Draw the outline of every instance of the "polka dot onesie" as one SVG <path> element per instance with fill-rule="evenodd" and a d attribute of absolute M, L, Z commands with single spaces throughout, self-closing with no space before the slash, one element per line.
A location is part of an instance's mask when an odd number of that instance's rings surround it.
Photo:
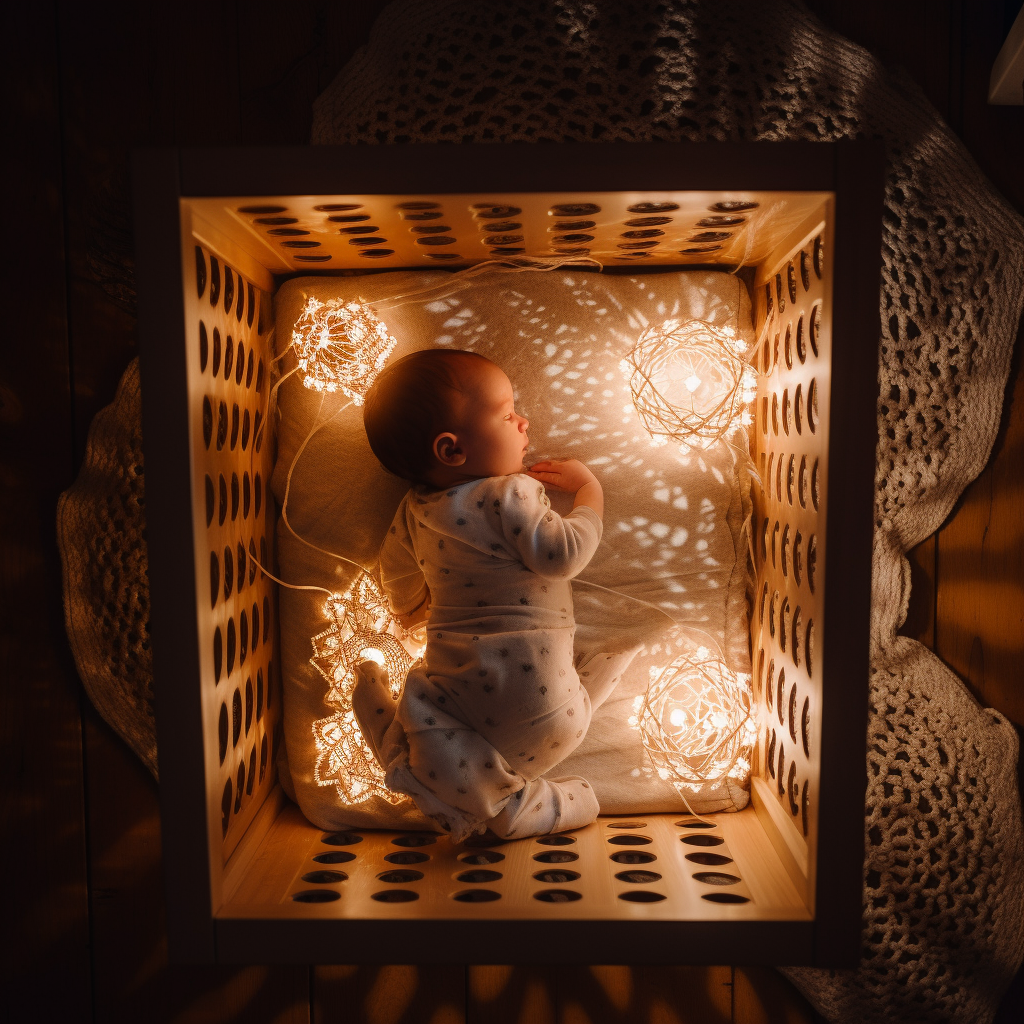
<path fill-rule="evenodd" d="M 546 779 L 541 776 L 578 747 L 589 726 L 592 710 L 606 699 L 634 653 L 597 655 L 576 667 L 573 656 L 574 625 L 570 580 L 584 569 L 597 549 L 603 528 L 599 515 L 587 506 L 579 506 L 564 518 L 553 512 L 542 485 L 524 474 L 474 480 L 441 492 L 416 487 L 403 498 L 381 550 L 381 577 L 394 613 L 404 616 L 418 608 L 431 593 L 425 656 L 412 666 L 397 706 L 389 698 L 378 667 L 367 663 L 354 695 L 355 710 L 394 790 L 403 792 L 457 841 L 486 827 L 505 837 L 536 835 L 584 825 L 596 819 L 600 806 L 588 782 L 581 778 Z"/>

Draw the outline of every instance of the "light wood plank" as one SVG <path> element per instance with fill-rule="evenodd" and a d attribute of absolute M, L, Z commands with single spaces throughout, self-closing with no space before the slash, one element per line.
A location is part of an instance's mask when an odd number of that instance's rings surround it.
<path fill-rule="evenodd" d="M 64 245 L 58 58 L 53 4 L 23 4 L 7 9 L 5 32 L 14 45 L 1 71 L 10 144 L 5 159 L 9 228 L 18 245 L 5 262 L 6 327 L 0 362 L 0 681 L 0 819 L 3 823 L 2 871 L 10 883 L 4 923 L 3 1010 L 10 1020 L 86 1020 L 91 1011 L 88 909 L 80 715 L 81 690 L 64 633 L 61 600 L 61 568 L 56 546 L 53 514 L 58 494 L 72 482 L 71 407 L 63 250 Z"/>
<path fill-rule="evenodd" d="M 214 1022 L 246 1024 L 309 1024 L 308 973 L 306 967 L 200 967 L 168 963 L 161 873 L 160 822 L 156 785 L 142 765 L 90 707 L 86 712 L 95 997 L 96 1023 L 207 1024 Z M 260 950 L 253 949 L 253 962 L 260 962 Z"/>
<path fill-rule="evenodd" d="M 379 902 L 372 897 L 382 889 L 379 874 L 395 867 L 384 858 L 396 854 L 395 833 L 363 829 L 343 848 L 354 856 L 336 867 L 347 877 L 329 885 L 341 897 L 331 902 L 295 902 L 291 894 L 310 887 L 301 877 L 324 866 L 313 858 L 337 849 L 288 802 L 255 851 L 249 851 L 250 867 L 218 914 L 221 935 L 244 935 L 245 923 L 305 920 L 336 921 L 339 938 L 362 921 L 384 919 L 401 929 L 402 922 L 489 921 L 647 921 L 697 923 L 687 935 L 699 947 L 699 922 L 808 922 L 811 916 L 752 808 L 715 815 L 715 837 L 723 841 L 715 850 L 731 857 L 742 880 L 732 891 L 750 896 L 748 904 L 716 904 L 701 899 L 707 888 L 691 877 L 701 866 L 685 859 L 686 854 L 704 849 L 680 841 L 690 835 L 675 825 L 681 816 L 668 814 L 631 816 L 642 825 L 635 831 L 651 841 L 640 848 L 657 855 L 655 866 L 663 877 L 649 885 L 665 898 L 661 902 L 627 903 L 618 898 L 632 886 L 614 876 L 625 867 L 609 860 L 609 853 L 632 849 L 608 843 L 620 835 L 607 827 L 609 817 L 571 833 L 571 845 L 554 847 L 532 840 L 497 846 L 496 877 L 484 885 L 501 896 L 494 902 L 458 902 L 451 896 L 476 884 L 455 877 L 476 865 L 463 859 L 476 851 L 452 844 L 444 836 L 421 848 L 427 859 L 413 866 L 421 876 L 406 883 L 418 896 L 411 902 Z M 550 904 L 533 899 L 535 893 L 556 884 L 535 879 L 548 864 L 536 862 L 536 855 L 548 855 L 554 850 L 577 858 L 565 866 L 581 876 L 563 885 L 582 894 L 576 902 Z"/>
<path fill-rule="evenodd" d="M 911 571 L 911 590 L 907 618 L 899 631 L 901 635 L 917 640 L 932 650 L 935 645 L 935 622 L 937 541 L 934 534 L 906 553 Z"/>
<path fill-rule="evenodd" d="M 725 1024 L 732 1021 L 732 970 L 728 967 L 618 967 L 595 966 L 587 968 L 574 968 L 559 975 L 557 983 L 557 1024 L 703 1024 Z"/>
<path fill-rule="evenodd" d="M 765 967 L 736 967 L 733 974 L 734 1024 L 816 1024 L 818 1018 L 813 1009 L 796 988 L 774 969 Z"/>
<path fill-rule="evenodd" d="M 1024 688 L 1020 680 L 1020 666 L 1024 657 L 1024 503 L 1022 499 L 1021 467 L 1024 463 L 1024 368 L 1018 359 L 1004 415 L 1004 428 L 988 466 L 964 494 L 952 518 L 938 534 L 937 652 L 965 680 L 982 703 L 998 708 L 1019 725 L 1024 725 Z"/>
<path fill-rule="evenodd" d="M 314 1024 L 332 1024 L 343 1021 L 347 1024 L 466 1024 L 466 970 L 462 965 L 420 967 L 412 965 L 389 966 L 323 966 L 315 968 L 312 994 Z M 465 950 L 453 951 L 453 955 L 464 954 Z"/>

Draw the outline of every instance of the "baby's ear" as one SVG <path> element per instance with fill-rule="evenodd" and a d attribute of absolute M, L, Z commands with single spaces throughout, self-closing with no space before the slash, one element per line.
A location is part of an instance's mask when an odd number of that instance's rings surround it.
<path fill-rule="evenodd" d="M 432 447 L 433 454 L 444 466 L 455 467 L 463 465 L 467 458 L 458 443 L 457 437 L 451 433 L 442 433 L 435 438 Z"/>

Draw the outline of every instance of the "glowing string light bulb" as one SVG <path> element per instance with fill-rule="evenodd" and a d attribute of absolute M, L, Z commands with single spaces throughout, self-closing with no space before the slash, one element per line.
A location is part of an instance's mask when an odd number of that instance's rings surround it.
<path fill-rule="evenodd" d="M 314 722 L 312 728 L 317 754 L 314 775 L 317 786 L 336 786 L 343 803 L 355 804 L 377 797 L 396 805 L 407 799 L 404 795 L 394 793 L 385 786 L 384 774 L 363 736 L 352 707 L 352 693 L 356 680 L 355 670 L 362 661 L 372 660 L 386 668 L 392 695 L 397 699 L 411 662 L 409 654 L 392 630 L 401 630 L 393 618 L 375 580 L 362 572 L 343 595 L 335 594 L 328 599 L 324 611 L 331 624 L 328 629 L 311 638 L 314 654 L 310 661 L 330 685 L 324 702 L 336 709 L 334 715 Z"/>
<path fill-rule="evenodd" d="M 655 445 L 677 440 L 686 449 L 705 450 L 753 421 L 747 407 L 755 395 L 756 375 L 746 358 L 747 345 L 731 327 L 719 327 L 697 319 L 684 321 L 672 320 L 644 331 L 621 365 L 628 377 L 634 406 Z"/>
<path fill-rule="evenodd" d="M 365 394 L 380 372 L 397 343 L 385 324 L 362 302 L 330 299 L 324 303 L 310 296 L 295 326 L 292 337 L 304 386 L 313 390 L 331 393 L 340 390 L 360 406 Z"/>
<path fill-rule="evenodd" d="M 720 783 L 729 777 L 745 784 L 749 776 L 751 751 L 757 734 L 753 716 L 749 674 L 734 673 L 703 646 L 693 654 L 681 655 L 665 668 L 652 670 L 652 679 L 639 710 L 638 724 L 644 746 L 661 778 L 691 792 Z"/>

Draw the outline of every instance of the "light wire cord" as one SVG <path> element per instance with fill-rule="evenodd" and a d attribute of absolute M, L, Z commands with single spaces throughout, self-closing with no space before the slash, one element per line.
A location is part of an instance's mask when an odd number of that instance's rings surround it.
<path fill-rule="evenodd" d="M 541 262 L 486 261 L 454 274 L 447 280 L 429 287 L 408 292 L 369 304 L 381 310 L 390 310 L 439 290 L 440 294 L 433 301 L 446 297 L 466 286 L 470 280 L 484 273 L 499 269 L 507 273 L 554 270 L 570 265 L 589 264 L 603 270 L 603 265 L 594 258 L 560 258 Z M 372 578 L 377 574 L 355 560 L 316 545 L 299 534 L 287 518 L 287 505 L 293 475 L 299 460 L 312 438 L 352 404 L 351 400 L 341 405 L 326 419 L 321 421 L 326 394 L 322 394 L 320 404 L 313 425 L 297 449 L 288 470 L 281 510 L 281 518 L 289 532 L 301 543 L 320 553 L 346 563 Z M 578 578 L 573 581 L 627 599 L 657 612 L 669 621 L 673 627 L 701 634 L 708 639 L 721 656 L 721 648 L 716 638 L 699 627 L 680 623 L 664 609 L 653 603 L 585 579 Z M 278 390 L 300 368 L 297 364 L 279 377 L 268 391 L 264 417 L 257 435 L 261 437 L 273 412 Z M 298 591 L 316 591 L 332 596 L 336 592 L 320 586 L 288 583 L 270 572 L 257 558 L 255 563 L 266 576 L 285 588 Z M 746 449 L 726 440 L 732 454 L 735 467 L 742 459 L 745 468 L 760 485 L 761 480 Z M 750 559 L 755 562 L 749 515 L 742 526 L 747 539 Z M 713 824 L 693 810 L 682 789 L 676 789 L 690 814 L 700 822 Z M 295 345 L 293 340 L 270 362 L 271 368 L 284 359 Z M 747 715 L 721 743 L 718 749 L 727 744 L 750 716 L 749 709 Z M 752 351 L 757 352 L 768 330 L 767 321 Z M 413 572 L 381 581 L 382 585 L 417 574 Z M 250 456 L 250 475 L 257 442 L 254 435 Z M 267 343 L 273 345 L 274 327 L 271 327 Z M 726 776 L 720 776 L 710 782 L 720 782 Z"/>

